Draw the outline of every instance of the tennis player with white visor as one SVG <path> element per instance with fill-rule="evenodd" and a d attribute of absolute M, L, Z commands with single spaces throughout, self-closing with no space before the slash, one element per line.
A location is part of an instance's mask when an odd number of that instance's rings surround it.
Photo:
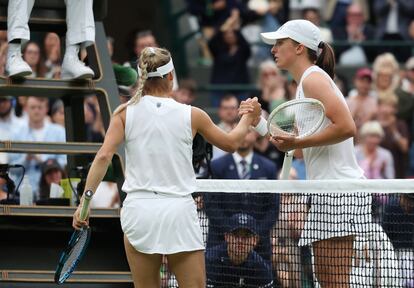
<path fill-rule="evenodd" d="M 87 178 L 85 189 L 95 191 L 106 172 L 113 155 L 121 143 L 125 142 L 125 182 L 121 190 L 127 193 L 121 212 L 121 225 L 124 233 L 125 248 L 135 287 L 156 288 L 160 287 L 160 268 L 163 255 L 167 255 L 169 267 L 176 276 L 179 286 L 185 288 L 206 288 L 205 274 L 204 245 L 194 201 L 191 195 L 196 189 L 196 179 L 192 164 L 192 145 L 194 135 L 198 132 L 214 145 L 225 151 L 233 152 L 243 141 L 252 123 L 261 113 L 260 105 L 256 98 L 248 104 L 250 113 L 243 115 L 238 125 L 230 132 L 226 133 L 216 126 L 205 112 L 198 108 L 178 103 L 170 97 L 173 85 L 173 73 L 174 67 L 170 53 L 166 49 L 147 47 L 142 52 L 138 62 L 138 69 L 140 77 L 138 90 L 128 103 L 122 104 L 114 113 L 103 144 L 95 157 Z M 89 222 L 79 220 L 79 207 L 74 215 L 73 226 L 78 229 Z"/>
<path fill-rule="evenodd" d="M 277 65 L 281 69 L 287 70 L 293 77 L 298 84 L 296 95 L 296 99 L 304 99 L 309 98 L 318 100 L 323 104 L 325 115 L 320 127 L 311 135 L 301 138 L 288 134 L 272 135 L 270 140 L 280 151 L 302 151 L 305 163 L 308 179 L 360 179 L 364 178 L 363 170 L 358 166 L 354 152 L 353 136 L 357 133 L 355 125 L 343 95 L 333 81 L 335 62 L 334 53 L 330 45 L 321 41 L 321 33 L 318 27 L 306 20 L 293 20 L 287 22 L 275 32 L 260 33 L 264 42 L 273 46 L 271 51 Z M 301 238 L 299 242 L 300 246 L 311 245 L 314 253 L 314 270 L 316 278 L 321 287 L 358 287 L 358 283 L 350 283 L 350 279 L 353 251 L 353 243 L 356 236 L 363 234 L 371 221 L 371 197 L 365 194 L 316 194 L 310 198 L 311 205 Z M 266 121 L 262 117 L 255 128 L 260 134 L 266 135 L 268 131 Z M 244 114 L 244 106 L 251 100 L 241 103 L 240 114 Z"/>

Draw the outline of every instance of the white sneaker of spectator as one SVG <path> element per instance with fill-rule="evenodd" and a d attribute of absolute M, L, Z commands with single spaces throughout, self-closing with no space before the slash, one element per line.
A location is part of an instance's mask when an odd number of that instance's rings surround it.
<path fill-rule="evenodd" d="M 28 64 L 23 60 L 21 52 L 21 48 L 20 44 L 9 44 L 6 66 L 6 73 L 11 77 L 17 78 L 18 77 L 24 77 L 32 74 L 32 70 Z"/>
<path fill-rule="evenodd" d="M 94 73 L 92 69 L 79 59 L 78 54 L 79 49 L 77 46 L 75 50 L 66 48 L 67 50 L 64 56 L 62 66 L 61 79 L 88 79 L 94 77 Z M 72 49 L 74 45 L 73 44 Z"/>

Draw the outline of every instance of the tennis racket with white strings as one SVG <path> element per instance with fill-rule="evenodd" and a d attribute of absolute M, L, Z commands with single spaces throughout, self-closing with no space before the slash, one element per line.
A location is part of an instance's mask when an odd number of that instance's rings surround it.
<path fill-rule="evenodd" d="M 89 227 L 83 227 L 79 230 L 75 230 L 72 235 L 66 248 L 62 253 L 60 257 L 58 265 L 55 272 L 55 278 L 54 276 L 55 283 L 60 284 L 64 283 L 71 275 L 76 268 L 79 262 L 85 253 L 87 247 L 89 243 L 91 233 Z M 89 205 L 93 195 L 92 191 L 88 190 L 89 191 L 85 191 L 84 199 L 80 213 L 80 218 L 83 222 L 87 217 Z"/>
<path fill-rule="evenodd" d="M 313 134 L 319 129 L 323 122 L 325 114 L 325 109 L 321 101 L 312 98 L 304 98 L 300 99 L 296 99 L 288 101 L 280 105 L 268 116 L 267 126 L 270 136 L 293 136 L 298 139 L 306 137 Z M 294 150 L 285 152 L 284 160 L 281 172 L 281 179 L 286 180 L 288 178 L 291 167 Z"/>

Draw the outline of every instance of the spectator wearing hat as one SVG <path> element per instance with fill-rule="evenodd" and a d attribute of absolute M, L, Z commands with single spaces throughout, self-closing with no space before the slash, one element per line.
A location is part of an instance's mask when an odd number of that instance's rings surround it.
<path fill-rule="evenodd" d="M 207 193 L 205 196 L 205 210 L 209 220 L 209 230 L 207 243 L 207 247 L 215 246 L 224 240 L 226 228 L 223 224 L 235 213 L 246 213 L 254 217 L 257 222 L 256 231 L 259 237 L 255 250 L 263 259 L 270 261 L 271 257 L 270 233 L 278 218 L 279 195 L 274 193 L 262 193 L 258 194 L 246 193 Z M 276 179 L 277 175 L 277 168 L 275 163 L 255 152 L 253 149 L 258 137 L 258 132 L 251 130 L 235 153 L 225 155 L 216 159 L 211 162 L 211 167 L 213 179 Z"/>
<path fill-rule="evenodd" d="M 256 221 L 251 215 L 240 213 L 234 215 L 229 219 L 224 243 L 217 245 L 206 250 L 207 287 L 273 287 L 273 280 L 271 266 L 261 256 L 254 251 L 254 247 L 258 244 L 259 237 L 257 234 L 257 225 Z"/>
<path fill-rule="evenodd" d="M 363 124 L 375 118 L 377 111 L 377 99 L 373 94 L 371 89 L 372 81 L 372 71 L 368 68 L 361 68 L 356 72 L 354 80 L 355 90 L 350 92 L 350 96 L 346 100 L 349 108 L 358 130 L 362 127 Z"/>
<path fill-rule="evenodd" d="M 59 185 L 61 180 L 65 178 L 66 174 L 56 159 L 49 159 L 42 163 L 41 168 L 41 176 L 39 186 L 39 199 L 37 200 L 42 200 L 46 199 L 50 197 L 50 188 L 52 183 Z"/>

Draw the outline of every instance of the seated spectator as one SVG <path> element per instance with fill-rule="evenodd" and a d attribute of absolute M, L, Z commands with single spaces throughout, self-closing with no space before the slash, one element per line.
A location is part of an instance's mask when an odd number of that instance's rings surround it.
<path fill-rule="evenodd" d="M 245 84 L 249 83 L 249 75 L 247 67 L 247 61 L 250 57 L 251 53 L 250 46 L 240 32 L 240 22 L 239 13 L 236 9 L 209 42 L 209 47 L 213 57 L 213 65 L 211 73 L 210 82 L 212 84 Z M 218 107 L 220 100 L 226 93 L 221 91 L 216 91 L 211 94 L 213 107 Z M 234 91 L 233 94 L 235 94 L 239 100 L 243 100 L 248 97 L 246 93 L 238 91 Z"/>
<path fill-rule="evenodd" d="M 287 92 L 285 88 L 286 80 L 277 66 L 274 61 L 270 60 L 260 63 L 259 69 L 257 85 L 258 87 L 258 91 L 254 91 L 255 95 L 251 95 L 258 97 L 263 109 L 269 113 L 279 105 L 287 100 Z"/>
<path fill-rule="evenodd" d="M 355 122 L 358 131 L 362 126 L 363 124 L 375 118 L 377 111 L 377 100 L 375 96 L 373 96 L 371 88 L 372 80 L 372 71 L 368 68 L 361 68 L 356 72 L 354 80 L 355 90 L 350 92 L 354 95 L 349 95 L 346 100 L 352 116 Z"/>
<path fill-rule="evenodd" d="M 391 198 L 387 205 L 385 207 L 384 216 L 382 225 L 396 251 L 397 257 L 400 264 L 400 274 L 404 282 L 405 282 L 403 287 L 414 287 L 414 207 L 414 194 L 394 194 Z"/>
<path fill-rule="evenodd" d="M 308 249 L 308 247 L 299 247 L 298 244 L 307 216 L 308 206 L 307 208 L 308 196 L 299 194 L 282 194 L 281 196 L 279 217 L 272 234 L 272 267 L 275 275 L 282 287 L 300 288 L 305 281 L 311 283 L 312 276 L 306 275 L 310 267 L 304 267 L 305 264 L 311 264 L 302 262 L 302 253 Z M 297 171 L 292 168 L 289 174 L 289 180 L 293 180 L 298 179 Z"/>
<path fill-rule="evenodd" d="M 197 17 L 204 36 L 207 39 L 211 39 L 215 33 L 216 30 L 220 28 L 230 15 L 233 9 L 239 10 L 241 7 L 241 3 L 236 1 L 220 0 L 186 0 L 188 9 L 190 13 Z"/>
<path fill-rule="evenodd" d="M 51 122 L 59 125 L 63 127 L 65 127 L 65 121 L 64 108 L 64 104 L 62 100 L 58 99 L 53 104 L 51 108 Z"/>
<path fill-rule="evenodd" d="M 30 41 L 24 45 L 23 50 L 22 52 L 24 61 L 29 65 L 33 73 L 32 73 L 31 77 L 45 77 L 47 72 L 47 68 L 45 65 L 45 61 L 41 52 L 41 50 L 39 46 L 36 42 Z"/>
<path fill-rule="evenodd" d="M 44 200 L 50 198 L 50 190 L 52 183 L 60 185 L 62 179 L 65 178 L 66 174 L 65 172 L 59 164 L 56 159 L 49 159 L 41 164 L 41 176 L 39 186 L 39 196 L 38 200 Z"/>
<path fill-rule="evenodd" d="M 1 130 L 0 136 L 0 140 L 10 140 L 12 135 L 12 131 L 18 130 L 22 122 L 19 118 L 15 116 L 13 105 L 13 96 L 0 96 L 0 132 Z"/>
<path fill-rule="evenodd" d="M 5 190 L 6 180 L 7 179 L 3 178 L 0 174 L 0 200 L 6 199 L 7 197 L 7 191 Z"/>
<path fill-rule="evenodd" d="M 158 43 L 157 43 L 156 39 L 151 30 L 146 30 L 142 31 L 139 31 L 135 36 L 133 43 L 133 52 L 131 56 L 131 60 L 128 62 L 124 63 L 124 66 L 128 66 L 131 67 L 136 70 L 137 68 L 137 62 L 143 49 L 147 47 L 158 47 Z"/>
<path fill-rule="evenodd" d="M 103 142 L 105 134 L 105 129 L 104 131 L 103 123 L 101 117 L 99 105 L 95 96 L 90 96 L 84 99 L 84 109 L 85 121 L 87 140 L 89 142 Z"/>
<path fill-rule="evenodd" d="M 235 214 L 229 220 L 228 228 L 225 234 L 225 242 L 206 250 L 206 259 L 207 287 L 273 287 L 272 271 L 267 261 L 263 260 L 261 256 L 254 251 L 254 247 L 257 245 L 259 237 L 256 232 L 257 226 L 255 219 L 251 216 L 247 214 Z"/>
<path fill-rule="evenodd" d="M 190 105 L 195 101 L 196 97 L 197 84 L 196 83 L 193 79 L 189 78 L 187 79 L 182 79 L 179 81 L 178 88 L 177 90 L 173 91 L 173 97 L 177 102 L 185 104 Z"/>
<path fill-rule="evenodd" d="M 279 200 L 279 195 L 274 193 L 207 193 L 204 199 L 206 213 L 209 219 L 209 232 L 208 236 L 207 247 L 211 247 L 216 245 L 223 241 L 225 229 L 224 223 L 235 213 L 246 213 L 254 217 L 257 222 L 257 233 L 260 237 L 257 247 L 255 249 L 263 259 L 270 261 L 271 256 L 270 235 L 271 230 L 277 220 Z M 256 132 L 252 130 L 246 136 L 243 142 L 235 153 L 225 155 L 212 161 L 211 164 L 213 179 L 276 179 L 277 166 L 269 160 L 253 151 L 253 148 L 258 136 Z"/>
<path fill-rule="evenodd" d="M 29 96 L 27 99 L 27 106 L 28 122 L 22 124 L 19 130 L 13 132 L 12 141 L 52 142 L 66 142 L 65 129 L 59 125 L 51 123 L 47 121 L 48 103 L 48 98 Z M 11 164 L 19 164 L 24 166 L 26 170 L 26 176 L 28 174 L 34 195 L 34 199 L 37 200 L 39 196 L 38 193 L 39 182 L 41 174 L 40 165 L 48 159 L 52 158 L 57 160 L 62 167 L 66 167 L 66 155 L 60 154 L 35 154 L 31 153 L 27 154 L 19 153 L 9 153 L 9 159 Z M 19 179 L 20 175 L 16 175 Z"/>
<path fill-rule="evenodd" d="M 368 121 L 360 128 L 360 144 L 355 147 L 356 151 L 356 157 L 359 165 L 364 171 L 365 176 L 369 179 L 394 179 L 395 174 L 393 157 L 390 151 L 379 146 L 384 136 L 384 131 L 378 121 Z"/>
<path fill-rule="evenodd" d="M 59 36 L 55 32 L 50 32 L 45 35 L 44 42 L 45 60 L 46 58 L 45 64 L 47 71 L 45 77 L 47 78 L 60 79 L 61 69 L 61 45 Z"/>
<path fill-rule="evenodd" d="M 231 131 L 238 121 L 238 112 L 239 102 L 236 96 L 232 94 L 224 95 L 220 101 L 218 112 L 219 123 L 216 125 L 223 130 L 227 132 Z M 228 153 L 220 149 L 213 145 L 213 160 Z"/>
<path fill-rule="evenodd" d="M 403 80 L 402 81 L 402 90 L 413 95 L 414 95 L 414 56 L 412 57 L 410 57 L 405 64 L 405 76 Z"/>
<path fill-rule="evenodd" d="M 399 65 L 397 61 L 394 56 L 390 53 L 386 53 L 377 56 L 373 64 L 373 88 L 377 95 L 378 100 L 393 101 L 398 99 L 395 97 L 391 97 L 394 99 L 390 99 L 390 96 L 396 95 L 391 92 L 395 92 L 398 86 L 400 81 L 399 72 Z"/>
<path fill-rule="evenodd" d="M 376 53 L 375 48 L 368 46 L 360 46 L 361 42 L 368 40 L 373 40 L 375 36 L 375 30 L 369 23 L 365 23 L 364 16 L 361 6 L 356 3 L 349 5 L 346 11 L 346 25 L 334 27 L 333 31 L 334 40 L 349 41 L 350 45 L 342 45 L 335 48 L 336 55 L 339 63 L 343 65 L 363 65 L 374 60 Z"/>
<path fill-rule="evenodd" d="M 321 33 L 321 40 L 324 42 L 331 44 L 333 41 L 333 36 L 331 31 L 330 28 L 321 26 L 321 22 L 320 7 L 309 6 L 305 6 L 302 12 L 302 19 L 308 20 L 314 24 L 320 29 Z"/>
<path fill-rule="evenodd" d="M 379 40 L 400 41 L 406 41 L 410 39 L 408 28 L 413 19 L 414 11 L 414 2 L 410 0 L 378 0 L 373 2 L 373 8 L 377 24 L 376 38 Z M 380 53 L 390 52 L 396 56 L 399 62 L 405 62 L 411 55 L 411 45 L 406 46 L 408 47 L 393 45 L 389 45 L 380 47 Z"/>
<path fill-rule="evenodd" d="M 381 125 L 384 131 L 384 136 L 382 140 L 380 145 L 385 148 L 391 152 L 394 160 L 395 177 L 400 179 L 405 178 L 406 171 L 407 167 L 407 159 L 409 147 L 409 132 L 406 124 L 404 121 L 397 119 L 396 109 L 396 102 L 391 102 L 381 101 L 378 107 L 377 120 Z"/>

